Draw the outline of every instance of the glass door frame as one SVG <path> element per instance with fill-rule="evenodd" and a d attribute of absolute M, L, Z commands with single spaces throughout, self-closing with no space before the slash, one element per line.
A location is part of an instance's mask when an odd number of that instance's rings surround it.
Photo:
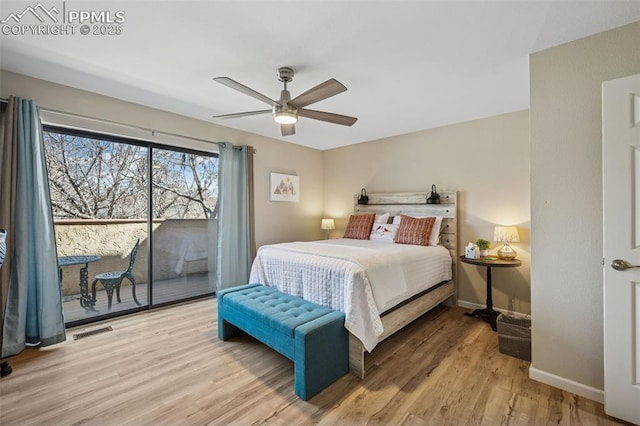
<path fill-rule="evenodd" d="M 138 307 L 105 313 L 98 316 L 69 321 L 65 321 L 65 328 L 70 328 L 144 311 L 215 296 L 215 290 L 210 293 L 154 304 L 153 299 L 153 230 L 153 194 L 152 181 L 153 153 L 154 149 L 159 149 L 217 158 L 219 157 L 217 153 L 161 144 L 144 140 L 119 136 L 88 130 L 71 128 L 43 123 L 43 132 L 60 133 L 68 135 L 138 146 L 147 148 L 147 177 L 146 188 L 148 196 L 147 201 L 147 245 L 146 249 L 147 261 L 147 296 L 146 303 Z"/>

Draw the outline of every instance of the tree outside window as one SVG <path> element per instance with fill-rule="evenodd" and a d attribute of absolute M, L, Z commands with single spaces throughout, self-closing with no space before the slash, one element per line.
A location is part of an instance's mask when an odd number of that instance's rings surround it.
<path fill-rule="evenodd" d="M 147 216 L 148 192 L 147 170 L 149 147 L 49 131 L 44 131 L 44 140 L 50 180 L 51 198 L 54 217 L 58 219 L 135 219 Z M 212 218 L 217 198 L 218 157 L 183 152 L 152 148 L 152 218 L 170 217 L 176 219 Z"/>

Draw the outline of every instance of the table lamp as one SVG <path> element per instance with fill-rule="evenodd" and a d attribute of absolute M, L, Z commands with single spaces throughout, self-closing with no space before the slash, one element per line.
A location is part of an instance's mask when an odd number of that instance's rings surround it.
<path fill-rule="evenodd" d="M 334 219 L 322 219 L 321 226 L 321 230 L 326 230 L 327 234 L 327 239 L 330 239 L 330 231 L 335 229 L 335 226 Z"/>
<path fill-rule="evenodd" d="M 499 226 L 494 227 L 494 236 L 493 240 L 496 242 L 504 242 L 505 244 L 498 250 L 497 254 L 500 259 L 514 259 L 517 254 L 515 250 L 511 247 L 509 243 L 514 242 L 520 242 L 519 235 L 516 227 L 512 226 L 505 227 Z"/>

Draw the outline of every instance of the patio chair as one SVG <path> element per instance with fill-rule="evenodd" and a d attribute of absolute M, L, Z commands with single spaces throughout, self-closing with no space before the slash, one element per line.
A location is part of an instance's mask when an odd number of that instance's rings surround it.
<path fill-rule="evenodd" d="M 118 303 L 121 303 L 120 292 L 121 283 L 125 277 L 131 282 L 133 299 L 137 305 L 141 305 L 136 296 L 135 289 L 136 284 L 133 272 L 133 268 L 136 258 L 140 240 L 138 238 L 130 254 L 129 266 L 126 271 L 116 271 L 97 274 L 92 284 L 92 301 L 95 306 L 96 294 L 96 283 L 100 282 L 106 291 L 108 298 L 108 310 L 111 311 L 113 293 L 115 289 L 117 298 Z"/>

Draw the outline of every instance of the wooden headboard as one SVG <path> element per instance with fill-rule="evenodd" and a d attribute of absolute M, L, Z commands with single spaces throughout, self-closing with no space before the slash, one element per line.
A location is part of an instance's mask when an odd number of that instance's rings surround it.
<path fill-rule="evenodd" d="M 354 214 L 374 213 L 379 214 L 389 213 L 393 216 L 403 214 L 411 216 L 443 216 L 441 239 L 440 243 L 450 251 L 452 259 L 452 268 L 454 281 L 457 277 L 458 254 L 457 217 L 457 193 L 453 191 L 444 191 L 439 192 L 441 204 L 426 204 L 426 200 L 430 192 L 398 193 L 379 193 L 367 194 L 369 198 L 367 205 L 358 204 L 357 200 L 360 194 L 354 195 Z"/>

